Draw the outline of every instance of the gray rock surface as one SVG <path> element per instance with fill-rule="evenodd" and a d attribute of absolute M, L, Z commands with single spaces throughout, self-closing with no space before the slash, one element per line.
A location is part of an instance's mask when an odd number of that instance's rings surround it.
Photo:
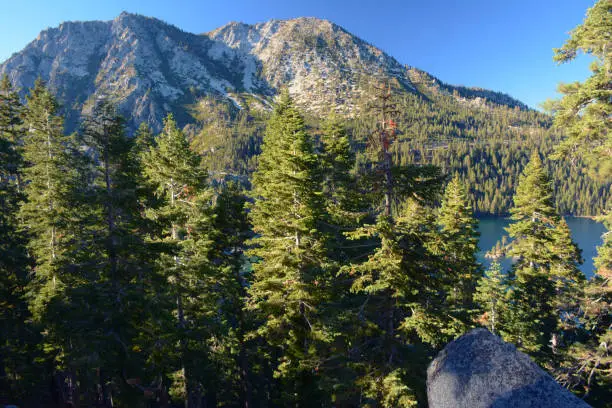
<path fill-rule="evenodd" d="M 215 97 L 242 109 L 246 106 L 259 109 L 268 109 L 279 89 L 285 86 L 302 109 L 314 113 L 327 115 L 332 108 L 342 114 L 351 115 L 369 96 L 370 84 L 381 79 L 392 79 L 406 92 L 418 92 L 413 82 L 423 83 L 449 95 L 468 88 L 447 86 L 423 71 L 405 66 L 389 55 L 330 21 L 313 18 L 299 18 L 288 20 L 274 20 L 256 24 L 230 23 L 208 33 L 198 34 L 189 33 L 156 19 L 129 13 L 123 13 L 111 21 L 66 22 L 55 28 L 46 29 L 21 51 L 0 64 L 0 75 L 7 74 L 23 96 L 39 76 L 45 81 L 66 109 L 68 131 L 75 130 L 81 115 L 88 113 L 98 98 L 113 98 L 133 129 L 146 120 L 157 132 L 166 113 L 172 112 L 180 124 L 191 121 L 190 107 L 205 97 Z M 469 88 L 473 98 L 469 100 L 456 96 L 461 103 L 480 105 L 486 101 L 525 108 L 523 104 L 503 94 Z"/>
<path fill-rule="evenodd" d="M 590 406 L 563 388 L 549 375 L 540 368 L 525 354 L 519 351 L 512 345 L 505 342 L 485 329 L 475 329 L 450 343 L 443 349 L 429 367 L 427 374 L 427 394 L 430 408 L 482 408 L 486 407 L 503 408 L 586 408 Z"/>

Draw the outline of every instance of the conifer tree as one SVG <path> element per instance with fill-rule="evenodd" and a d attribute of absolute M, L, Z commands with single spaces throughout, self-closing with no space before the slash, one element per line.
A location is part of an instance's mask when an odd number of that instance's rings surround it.
<path fill-rule="evenodd" d="M 325 207 L 325 217 L 324 228 L 328 238 L 328 253 L 329 257 L 339 263 L 346 262 L 349 257 L 362 254 L 364 247 L 347 242 L 346 232 L 355 229 L 368 214 L 367 209 L 368 203 L 360 193 L 361 189 L 355 170 L 355 154 L 352 150 L 348 133 L 340 118 L 332 114 L 323 123 L 321 139 L 322 150 L 320 154 L 322 181 L 322 190 Z"/>
<path fill-rule="evenodd" d="M 253 240 L 254 249 L 250 251 L 251 256 L 259 257 L 259 261 L 253 265 L 253 282 L 249 290 L 249 308 L 257 313 L 263 320 L 257 332 L 271 347 L 272 366 L 283 387 L 283 401 L 301 406 L 312 404 L 320 397 L 316 371 L 322 359 L 321 348 L 327 339 L 327 333 L 321 322 L 319 306 L 324 298 L 324 288 L 327 284 L 322 277 L 325 261 L 324 244 L 318 225 L 323 213 L 320 182 L 318 178 L 318 162 L 303 120 L 287 93 L 284 93 L 272 116 L 268 122 L 257 171 L 253 175 L 252 195 L 255 201 L 250 214 L 254 232 L 258 235 Z"/>
<path fill-rule="evenodd" d="M 551 266 L 551 274 L 555 283 L 556 299 L 555 307 L 561 314 L 562 323 L 574 324 L 573 317 L 568 315 L 574 314 L 578 306 L 578 300 L 581 295 L 583 285 L 585 281 L 585 276 L 578 267 L 583 262 L 581 251 L 571 237 L 571 232 L 567 223 L 564 218 L 561 218 L 552 232 L 551 237 L 551 250 L 555 255 L 555 259 Z M 565 322 L 569 318 L 573 320 L 569 322 Z"/>
<path fill-rule="evenodd" d="M 28 131 L 24 138 L 24 157 L 28 164 L 23 173 L 29 184 L 25 190 L 27 199 L 21 209 L 21 215 L 25 223 L 24 227 L 30 236 L 30 248 L 36 263 L 36 272 L 30 288 L 34 291 L 31 298 L 31 304 L 37 317 L 43 310 L 47 301 L 64 286 L 62 269 L 65 265 L 63 258 L 67 250 L 70 233 L 65 229 L 66 221 L 70 216 L 69 198 L 74 176 L 74 167 L 70 160 L 69 150 L 72 143 L 71 139 L 63 134 L 63 119 L 59 114 L 59 106 L 55 99 L 39 79 L 29 94 L 25 123 Z"/>
<path fill-rule="evenodd" d="M 380 244 L 365 262 L 351 265 L 348 274 L 354 278 L 351 290 L 356 293 L 364 293 L 366 296 L 359 310 L 359 323 L 355 329 L 355 348 L 360 349 L 361 361 L 354 363 L 358 376 L 356 382 L 369 406 L 398 406 L 407 407 L 416 405 L 422 385 L 418 374 L 425 369 L 423 343 L 440 344 L 445 335 L 439 331 L 445 325 L 439 320 L 442 300 L 437 292 L 439 264 L 439 258 L 432 250 L 434 243 L 438 241 L 438 233 L 433 209 L 413 200 L 408 200 L 399 214 L 393 218 L 380 216 L 376 225 L 360 228 L 351 235 L 364 234 L 371 237 L 375 233 L 380 240 Z M 387 399 L 391 395 L 395 395 L 394 399 Z"/>
<path fill-rule="evenodd" d="M 20 170 L 23 166 L 22 148 L 24 132 L 23 122 L 24 108 L 21 102 L 18 94 L 13 87 L 6 73 L 0 80 L 0 133 L 7 144 L 4 148 L 3 158 L 5 170 L 14 181 L 19 192 L 22 187 Z"/>
<path fill-rule="evenodd" d="M 21 396 L 26 390 L 23 383 L 28 374 L 23 369 L 32 364 L 33 355 L 27 355 L 28 347 L 28 341 L 26 321 L 30 318 L 24 296 L 30 264 L 26 250 L 26 238 L 19 228 L 19 206 L 23 199 L 19 184 L 23 161 L 19 144 L 22 140 L 21 129 L 22 120 L 21 115 L 23 109 L 6 75 L 0 82 L 0 396 L 7 395 Z"/>
<path fill-rule="evenodd" d="M 462 312 L 462 307 L 453 307 L 449 305 L 448 299 L 452 299 L 454 289 L 449 284 L 448 274 L 451 264 L 445 261 L 442 242 L 444 238 L 440 231 L 437 221 L 438 212 L 431 204 L 427 204 L 414 199 L 407 199 L 402 212 L 398 218 L 398 226 L 402 232 L 401 247 L 405 255 L 403 269 L 409 277 L 409 282 L 402 287 L 407 312 L 401 327 L 404 332 L 411 335 L 416 334 L 419 340 L 436 348 L 440 347 L 466 330 L 466 318 L 467 312 Z"/>
<path fill-rule="evenodd" d="M 564 286 L 564 296 L 568 296 L 568 278 L 572 281 L 579 279 L 577 264 L 581 261 L 578 250 L 572 242 L 567 226 L 563 224 L 554 207 L 554 200 L 550 181 L 544 169 L 538 153 L 534 153 L 520 178 L 511 212 L 512 222 L 507 229 L 510 237 L 514 239 L 510 246 L 509 255 L 517 257 L 512 269 L 514 288 L 513 300 L 514 304 L 515 324 L 509 331 L 508 339 L 540 358 L 550 353 L 549 346 L 554 351 L 560 322 L 559 309 L 561 295 L 557 290 L 557 285 Z"/>
<path fill-rule="evenodd" d="M 612 52 L 610 44 L 610 33 L 612 29 L 612 6 L 608 0 L 598 0 L 587 12 L 584 21 L 570 33 L 570 37 L 562 47 L 555 50 L 554 59 L 560 63 L 572 62 L 581 52 L 594 58 L 590 67 L 592 74 L 585 81 L 559 85 L 559 90 L 563 95 L 562 99 L 548 103 L 548 107 L 554 115 L 554 124 L 569 136 L 556 147 L 555 159 L 570 160 L 573 165 L 580 159 L 592 177 L 599 180 L 609 180 L 612 176 L 612 137 L 610 117 L 612 113 L 612 101 L 610 97 L 610 84 L 612 80 Z M 612 394 L 612 322 L 612 232 L 612 202 L 608 199 L 605 214 L 600 217 L 608 231 L 604 236 L 595 261 L 596 275 L 586 286 L 580 309 L 580 320 L 587 332 L 589 338 L 574 345 L 565 364 L 566 371 L 562 376 L 562 381 L 571 387 L 584 387 L 586 396 L 592 401 L 609 401 Z"/>
<path fill-rule="evenodd" d="M 369 145 L 373 162 L 366 166 L 365 178 L 370 184 L 373 214 L 377 219 L 375 225 L 367 225 L 347 233 L 351 239 L 367 240 L 374 245 L 365 261 L 352 263 L 343 268 L 352 281 L 351 291 L 356 295 L 363 295 L 362 302 L 356 309 L 357 321 L 353 329 L 352 350 L 360 350 L 360 358 L 350 363 L 356 373 L 355 382 L 369 406 L 410 406 L 415 405 L 422 385 L 416 373 L 424 369 L 423 354 L 413 353 L 422 343 L 437 344 L 457 328 L 451 323 L 448 330 L 440 331 L 447 323 L 438 291 L 442 290 L 440 258 L 435 251 L 440 239 L 431 202 L 439 191 L 440 179 L 437 169 L 425 166 L 394 166 L 390 147 L 395 137 L 397 125 L 391 118 L 397 113 L 389 86 L 379 89 L 380 94 L 374 109 L 381 116 L 376 131 L 370 136 Z M 405 197 L 412 198 L 402 204 Z M 378 199 L 383 202 L 381 211 Z"/>
<path fill-rule="evenodd" d="M 134 143 L 136 147 L 135 150 L 141 154 L 144 154 L 149 151 L 156 144 L 155 140 L 155 136 L 152 130 L 146 122 L 142 122 L 139 126 L 134 136 L 135 140 Z"/>
<path fill-rule="evenodd" d="M 595 261 L 596 274 L 587 284 L 581 301 L 580 320 L 586 329 L 589 337 L 584 341 L 577 343 L 569 353 L 574 364 L 570 371 L 573 378 L 572 386 L 584 386 L 585 396 L 589 401 L 605 403 L 611 399 L 612 395 L 612 255 L 612 224 L 609 213 L 605 224 L 608 229 L 604 238 L 604 242 L 598 249 L 598 255 Z"/>
<path fill-rule="evenodd" d="M 582 394 L 585 399 L 594 406 L 604 406 L 609 401 L 612 394 L 612 377 L 609 370 L 612 365 L 612 357 L 610 342 L 612 338 L 611 330 L 612 322 L 612 310 L 610 306 L 612 302 L 610 278 L 605 276 L 600 269 L 597 274 L 588 282 L 580 299 L 580 307 L 576 316 L 571 316 L 579 321 L 585 333 L 578 332 L 578 341 L 571 345 L 564 355 L 560 366 L 555 372 L 557 381 L 566 387 L 578 393 Z"/>
<path fill-rule="evenodd" d="M 81 354 L 93 348 L 98 352 L 90 356 L 83 371 L 84 380 L 90 385 L 91 391 L 102 404 L 110 407 L 115 400 L 129 405 L 141 392 L 130 386 L 124 379 L 142 375 L 143 360 L 136 348 L 126 347 L 136 343 L 142 321 L 150 318 L 143 286 L 145 275 L 151 274 L 152 264 L 158 254 L 144 243 L 144 235 L 148 228 L 144 220 L 138 192 L 137 176 L 141 171 L 133 140 L 126 135 L 125 122 L 112 103 L 102 99 L 94 107 L 91 114 L 86 117 L 83 124 L 83 143 L 87 144 L 92 162 L 83 175 L 89 177 L 88 189 L 85 195 L 86 222 L 83 226 L 84 241 L 79 256 L 80 275 L 87 279 L 79 286 L 73 286 L 66 292 L 74 304 L 79 306 L 75 322 L 97 321 L 94 331 L 87 323 L 75 327 L 75 331 L 82 333 Z"/>
<path fill-rule="evenodd" d="M 211 222 L 210 195 L 206 183 L 207 173 L 200 165 L 200 157 L 190 150 L 188 142 L 184 134 L 177 126 L 171 115 L 164 120 L 164 129 L 156 140 L 156 144 L 143 158 L 145 173 L 149 182 L 153 185 L 160 202 L 147 211 L 148 216 L 161 225 L 161 233 L 156 239 L 167 247 L 167 254 L 161 258 L 158 267 L 159 273 L 166 280 L 167 289 L 161 288 L 161 296 L 168 298 L 168 304 L 174 303 L 175 320 L 166 322 L 159 336 L 167 336 L 166 331 L 170 332 L 178 345 L 177 349 L 167 349 L 176 359 L 171 362 L 158 362 L 174 372 L 171 392 L 175 397 L 183 399 L 188 407 L 200 406 L 204 394 L 211 391 L 207 387 L 205 364 L 201 364 L 208 358 L 206 341 L 209 336 L 207 328 L 208 316 L 212 316 L 215 299 L 212 292 L 213 283 L 209 255 L 211 248 Z"/>
<path fill-rule="evenodd" d="M 345 126 L 338 117 L 332 115 L 326 119 L 323 125 L 321 140 L 323 149 L 321 156 L 323 179 L 323 191 L 327 198 L 328 203 L 328 211 L 338 224 L 345 224 L 355 219 L 357 214 L 351 213 L 361 210 L 357 181 L 354 174 L 355 160 L 355 154 L 351 148 L 350 139 Z M 342 219 L 347 219 L 343 223 Z"/>
<path fill-rule="evenodd" d="M 29 237 L 28 247 L 35 264 L 33 276 L 28 285 L 28 301 L 34 320 L 44 334 L 42 346 L 46 354 L 52 361 L 55 388 L 64 387 L 69 391 L 62 393 L 63 402 L 67 403 L 78 398 L 76 371 L 76 359 L 72 340 L 76 337 L 71 320 L 75 316 L 71 314 L 72 306 L 66 298 L 66 289 L 80 286 L 83 277 L 74 268 L 78 262 L 74 252 L 79 250 L 81 233 L 79 226 L 80 215 L 76 201 L 77 192 L 82 186 L 82 179 L 79 173 L 82 161 L 79 156 L 74 139 L 63 134 L 63 119 L 59 114 L 59 105 L 41 80 L 37 80 L 28 97 L 24 123 L 27 130 L 23 139 L 23 148 L 26 164 L 23 171 L 25 200 L 20 209 L 21 228 Z M 72 318 L 66 320 L 66 314 Z"/>
<path fill-rule="evenodd" d="M 246 311 L 247 288 L 250 284 L 251 278 L 249 261 L 245 254 L 246 242 L 252 235 L 246 210 L 247 194 L 236 182 L 230 181 L 223 185 L 216 198 L 212 231 L 214 244 L 211 253 L 212 261 L 218 268 L 215 278 L 218 287 L 217 291 L 221 306 L 220 312 L 222 317 L 215 334 L 217 341 L 226 347 L 218 347 L 230 356 L 228 360 L 219 355 L 218 360 L 225 362 L 227 366 L 221 365 L 218 371 L 228 373 L 227 377 L 219 379 L 219 387 L 226 390 L 226 400 L 234 402 L 239 399 L 241 407 L 247 408 L 252 406 L 255 394 L 263 400 L 264 395 L 258 395 L 252 384 L 257 381 L 252 365 L 260 360 L 253 342 L 248 341 L 246 335 L 254 326 L 254 320 Z"/>
<path fill-rule="evenodd" d="M 570 32 L 570 37 L 562 47 L 555 50 L 554 60 L 559 63 L 567 63 L 573 61 L 581 52 L 594 58 L 590 68 L 592 75 L 582 83 L 559 84 L 559 92 L 564 95 L 560 100 L 547 102 L 548 107 L 553 113 L 555 126 L 562 129 L 569 136 L 556 147 L 556 158 L 575 158 L 580 157 L 590 171 L 604 179 L 609 178 L 612 173 L 612 124 L 609 119 L 612 112 L 612 102 L 610 98 L 610 83 L 612 79 L 612 51 L 610 47 L 610 31 L 612 27 L 612 7 L 608 0 L 598 0 L 587 12 L 583 23 Z"/>
<path fill-rule="evenodd" d="M 322 196 L 325 208 L 321 229 L 325 236 L 326 248 L 326 256 L 329 260 L 325 280 L 329 282 L 327 300 L 321 307 L 321 317 L 335 338 L 329 345 L 329 355 L 334 357 L 326 359 L 327 363 L 321 366 L 319 372 L 322 376 L 322 381 L 335 402 L 350 401 L 355 397 L 352 380 L 356 375 L 347 352 L 354 340 L 353 329 L 357 323 L 354 311 L 364 302 L 364 294 L 350 293 L 351 280 L 336 277 L 340 269 L 352 259 L 362 258 L 377 246 L 377 241 L 365 239 L 352 240 L 346 235 L 363 224 L 364 220 L 370 216 L 368 212 L 369 202 L 361 193 L 364 189 L 361 183 L 355 167 L 356 158 L 351 145 L 351 139 L 343 121 L 333 113 L 322 124 L 320 161 L 322 180 Z"/>
<path fill-rule="evenodd" d="M 612 283 L 612 275 L 602 262 L 606 255 L 600 246 L 595 263 L 596 273 L 585 285 L 583 276 L 574 277 L 574 265 L 562 263 L 559 267 L 563 277 L 556 286 L 561 293 L 559 301 L 563 315 L 563 328 L 567 331 L 572 330 L 576 339 L 567 349 L 562 350 L 559 367 L 554 370 L 557 381 L 566 387 L 582 395 L 593 406 L 605 405 L 612 397 L 612 376 L 609 371 L 612 364 L 612 328 Z M 564 252 L 568 257 L 576 253 L 576 248 L 570 245 Z M 563 244 L 568 240 L 562 238 L 558 248 L 563 248 Z"/>
<path fill-rule="evenodd" d="M 473 310 L 473 299 L 476 283 L 482 275 L 481 268 L 476 259 L 479 235 L 478 224 L 468 200 L 466 188 L 456 174 L 453 179 L 449 182 L 445 190 L 438 219 L 441 231 L 441 250 L 446 266 L 448 302 L 454 310 L 454 314 L 468 325 L 471 319 L 469 317 Z"/>
<path fill-rule="evenodd" d="M 137 130 L 130 148 L 129 158 L 131 170 L 130 177 L 133 177 L 133 181 L 137 197 L 142 226 L 142 233 L 148 237 L 154 236 L 159 234 L 160 224 L 146 216 L 147 211 L 155 207 L 158 203 L 158 199 L 155 194 L 155 187 L 148 179 L 145 172 L 145 164 L 146 158 L 150 151 L 155 148 L 156 144 L 155 138 L 152 130 L 146 123 L 142 123 Z M 147 249 L 158 255 L 162 249 L 153 247 Z M 151 243 L 149 239 L 148 243 Z"/>
<path fill-rule="evenodd" d="M 506 323 L 505 319 L 508 312 L 508 305 L 507 301 L 509 294 L 509 287 L 499 261 L 494 261 L 486 272 L 485 276 L 481 277 L 477 285 L 476 292 L 473 299 L 479 304 L 482 315 L 479 320 L 486 327 L 494 334 L 503 333 Z"/>

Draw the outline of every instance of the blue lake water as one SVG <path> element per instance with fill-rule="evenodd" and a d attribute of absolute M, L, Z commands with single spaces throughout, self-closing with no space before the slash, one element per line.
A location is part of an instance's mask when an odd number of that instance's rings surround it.
<path fill-rule="evenodd" d="M 597 248 L 602 242 L 602 236 L 606 229 L 602 224 L 588 218 L 566 217 L 565 218 L 572 233 L 572 237 L 582 251 L 582 255 L 584 259 L 584 263 L 580 268 L 587 277 L 591 277 L 594 269 L 593 264 L 593 258 L 596 256 Z M 490 266 L 491 260 L 484 257 L 485 253 L 495 246 L 495 245 L 502 237 L 507 234 L 504 228 L 509 224 L 510 219 L 501 217 L 485 217 L 479 219 L 479 230 L 481 234 L 479 244 L 480 251 L 478 255 L 478 260 L 486 267 Z M 509 269 L 511 265 L 510 259 L 505 259 L 501 262 L 505 270 Z"/>

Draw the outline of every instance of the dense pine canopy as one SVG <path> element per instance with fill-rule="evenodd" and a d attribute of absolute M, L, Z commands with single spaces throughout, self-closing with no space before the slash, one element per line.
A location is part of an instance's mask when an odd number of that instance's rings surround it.
<path fill-rule="evenodd" d="M 466 95 L 443 93 L 444 85 L 431 86 L 431 78 L 414 78 L 420 93 L 395 92 L 392 81 L 375 86 L 374 97 L 356 117 L 307 117 L 284 91 L 271 112 L 238 111 L 212 102 L 195 108 L 196 125 L 181 129 L 170 114 L 158 135 L 143 123 L 132 137 L 111 101 L 96 100 L 77 133 L 66 134 L 58 101 L 40 79 L 22 102 L 6 76 L 0 82 L 0 403 L 17 402 L 25 406 L 138 407 L 426 407 L 425 374 L 428 363 L 445 344 L 474 327 L 484 326 L 530 355 L 564 385 L 595 406 L 608 406 L 612 397 L 611 238 L 608 232 L 597 255 L 595 276 L 588 281 L 578 268 L 583 260 L 563 214 L 598 215 L 612 228 L 610 209 L 610 2 L 599 0 L 557 54 L 557 61 L 568 62 L 580 51 L 595 56 L 590 79 L 561 87 L 564 98 L 552 103 L 554 128 L 549 116 L 520 106 L 486 105 L 475 112 L 456 102 Z M 475 214 L 509 214 L 508 239 L 498 244 L 493 255 L 513 257 L 512 269 L 504 272 L 497 258 L 486 272 L 477 259 L 479 233 Z"/>

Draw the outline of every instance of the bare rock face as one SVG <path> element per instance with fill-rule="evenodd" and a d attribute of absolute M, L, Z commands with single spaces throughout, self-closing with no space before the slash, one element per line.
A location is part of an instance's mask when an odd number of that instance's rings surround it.
<path fill-rule="evenodd" d="M 213 97 L 242 109 L 253 104 L 267 109 L 280 89 L 286 87 L 302 109 L 311 113 L 328 115 L 330 108 L 349 116 L 371 97 L 370 85 L 384 79 L 397 83 L 402 92 L 420 93 L 413 81 L 446 94 L 453 95 L 463 104 L 463 93 L 470 94 L 470 106 L 485 100 L 498 104 L 526 108 L 523 104 L 503 94 L 484 90 L 446 85 L 423 71 L 405 66 L 389 55 L 330 21 L 313 18 L 300 18 L 289 20 L 274 20 L 257 24 L 232 23 L 205 34 L 189 33 L 156 19 L 124 12 L 112 21 L 70 22 L 45 30 L 21 51 L 0 64 L 0 76 L 7 74 L 23 97 L 38 77 L 42 78 L 64 106 L 68 131 L 76 130 L 82 115 L 87 115 L 98 98 L 110 98 L 127 118 L 129 128 L 133 130 L 142 122 L 148 122 L 156 132 L 161 128 L 163 117 L 172 112 L 180 124 L 192 122 L 190 107 L 206 97 Z"/>
<path fill-rule="evenodd" d="M 450 343 L 443 349 L 429 367 L 427 374 L 427 387 L 429 408 L 532 408 L 586 408 L 590 406 L 560 386 L 525 354 L 519 351 L 512 345 L 505 342 L 485 329 L 475 329 Z"/>

